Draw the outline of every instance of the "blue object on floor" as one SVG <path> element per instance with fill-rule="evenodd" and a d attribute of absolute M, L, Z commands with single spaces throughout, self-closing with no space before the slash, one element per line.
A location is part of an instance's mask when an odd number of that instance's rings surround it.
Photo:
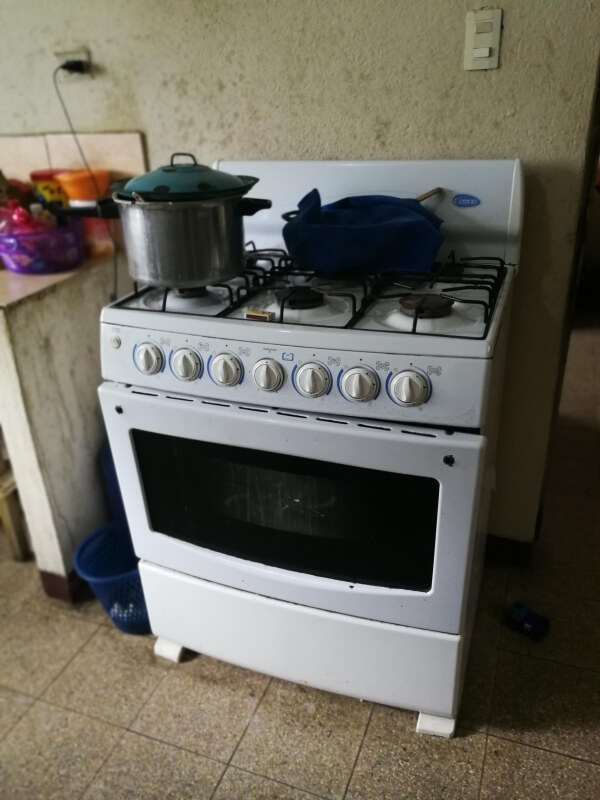
<path fill-rule="evenodd" d="M 442 220 L 415 200 L 382 195 L 353 196 L 322 206 L 318 190 L 314 189 L 299 202 L 297 214 L 283 227 L 283 236 L 290 255 L 302 268 L 324 273 L 346 272 L 429 272 L 444 238 L 439 230 Z"/>
<path fill-rule="evenodd" d="M 151 630 L 135 554 L 127 527 L 122 523 L 112 523 L 93 532 L 78 546 L 73 563 L 77 572 L 89 585 L 116 627 L 121 631 L 132 634 L 149 634 Z"/>
<path fill-rule="evenodd" d="M 550 626 L 550 622 L 548 618 L 534 611 L 530 606 L 520 601 L 516 601 L 504 609 L 502 616 L 502 623 L 513 630 L 520 632 L 535 640 L 542 640 L 547 634 Z"/>

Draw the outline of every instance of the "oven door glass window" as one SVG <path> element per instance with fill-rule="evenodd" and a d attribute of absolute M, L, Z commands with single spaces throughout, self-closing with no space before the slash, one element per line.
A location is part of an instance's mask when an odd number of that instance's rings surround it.
<path fill-rule="evenodd" d="M 294 456 L 221 445 L 138 430 L 131 431 L 151 529 L 155 531 L 218 552 L 282 568 L 358 583 L 424 591 L 431 589 L 439 499 L 439 484 L 435 479 L 354 467 Z"/>

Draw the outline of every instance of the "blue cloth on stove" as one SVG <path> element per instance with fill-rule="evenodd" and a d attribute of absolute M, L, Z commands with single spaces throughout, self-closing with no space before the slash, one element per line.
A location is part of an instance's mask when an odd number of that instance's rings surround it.
<path fill-rule="evenodd" d="M 302 268 L 327 273 L 363 271 L 379 273 L 392 271 L 413 272 L 426 272 L 430 270 L 443 240 L 443 235 L 439 230 L 442 220 L 415 200 L 379 195 L 354 196 L 323 206 L 318 189 L 313 189 L 298 203 L 298 214 L 283 227 L 283 237 L 290 255 Z"/>

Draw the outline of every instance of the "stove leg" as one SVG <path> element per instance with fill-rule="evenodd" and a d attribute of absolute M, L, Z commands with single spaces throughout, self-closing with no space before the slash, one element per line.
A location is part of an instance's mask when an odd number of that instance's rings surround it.
<path fill-rule="evenodd" d="M 419 712 L 419 715 L 416 728 L 417 732 L 447 738 L 453 737 L 455 731 L 456 719 L 452 717 L 446 717 Z"/>
<path fill-rule="evenodd" d="M 154 646 L 154 651 L 155 655 L 177 663 L 181 661 L 184 648 L 166 639 L 160 637 L 156 639 Z"/>

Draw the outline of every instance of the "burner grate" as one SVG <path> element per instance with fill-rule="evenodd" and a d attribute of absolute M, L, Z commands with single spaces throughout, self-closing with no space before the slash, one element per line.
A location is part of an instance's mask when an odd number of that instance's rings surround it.
<path fill-rule="evenodd" d="M 443 294 L 412 292 L 400 298 L 399 305 L 402 312 L 407 316 L 434 319 L 448 316 L 451 312 L 454 301 Z"/>
<path fill-rule="evenodd" d="M 264 289 L 273 290 L 279 305 L 277 322 L 293 325 L 311 324 L 289 321 L 286 317 L 286 309 L 309 308 L 322 304 L 327 297 L 346 298 L 349 302 L 349 318 L 343 326 L 322 324 L 318 327 L 354 328 L 372 306 L 379 301 L 397 298 L 401 302 L 416 293 L 439 298 L 450 305 L 455 303 L 482 307 L 484 328 L 480 336 L 463 336 L 459 333 L 422 330 L 421 321 L 432 317 L 428 303 L 417 303 L 411 313 L 413 320 L 410 334 L 451 338 L 486 339 L 506 273 L 506 263 L 500 257 L 468 257 L 457 259 L 453 250 L 445 262 L 435 264 L 429 273 L 405 273 L 357 275 L 349 274 L 332 277 L 298 267 L 285 250 L 276 248 L 258 249 L 254 242 L 249 242 L 246 251 L 246 270 L 233 281 L 203 287 L 203 291 L 218 288 L 227 292 L 226 306 L 216 314 L 207 316 L 227 318 Z M 126 306 L 133 299 L 156 289 L 134 285 L 134 292 L 116 303 L 115 306 Z M 165 287 L 160 310 L 166 313 L 168 294 L 177 291 Z M 472 291 L 482 292 L 487 299 L 474 299 L 464 295 Z M 176 313 L 193 316 L 203 316 L 202 312 L 181 310 Z M 339 291 L 349 281 L 353 291 Z M 134 308 L 140 311 L 157 311 L 140 305 Z M 437 284 L 452 284 L 441 289 L 436 291 Z"/>
<path fill-rule="evenodd" d="M 481 307 L 483 311 L 484 328 L 480 336 L 462 336 L 454 332 L 426 331 L 419 328 L 419 321 L 432 318 L 427 313 L 427 308 L 424 303 L 420 308 L 416 308 L 410 333 L 414 335 L 454 338 L 485 339 L 488 334 L 490 325 L 506 272 L 506 263 L 500 257 L 465 257 L 457 260 L 453 250 L 445 263 L 436 263 L 429 274 L 408 273 L 379 276 L 372 290 L 368 295 L 355 316 L 347 323 L 346 328 L 355 327 L 368 309 L 379 300 L 396 298 L 400 300 L 413 294 L 426 283 L 431 291 L 438 284 L 451 282 L 455 285 L 429 294 L 456 303 Z M 487 295 L 487 300 L 465 298 L 461 292 L 482 291 Z M 398 293 L 390 293 L 390 289 L 395 287 L 405 289 Z"/>

